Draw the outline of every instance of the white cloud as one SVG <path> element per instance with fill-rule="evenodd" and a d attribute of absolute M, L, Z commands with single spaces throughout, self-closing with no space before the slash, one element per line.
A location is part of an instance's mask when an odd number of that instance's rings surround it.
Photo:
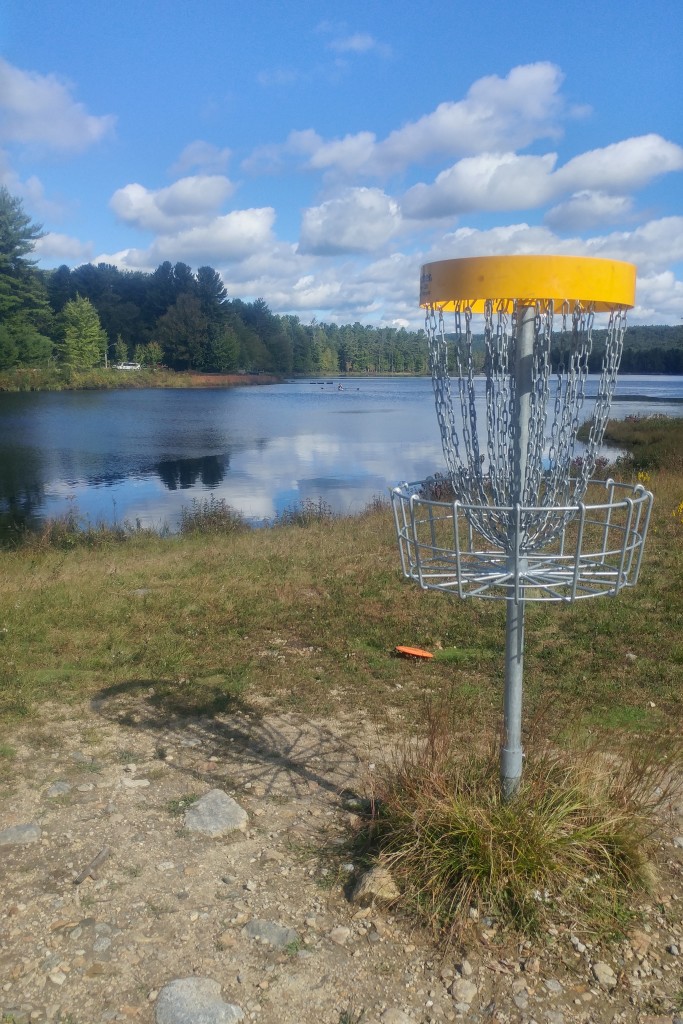
<path fill-rule="evenodd" d="M 571 196 L 565 201 L 547 211 L 543 221 L 554 230 L 563 230 L 582 231 L 592 229 L 601 224 L 624 222 L 632 215 L 634 207 L 632 198 L 628 196 L 612 195 L 598 191 L 583 190 Z"/>
<path fill-rule="evenodd" d="M 671 269 L 657 273 L 638 277 L 636 292 L 636 306 L 628 318 L 645 323 L 679 323 L 683 314 L 683 281 L 677 280 Z"/>
<path fill-rule="evenodd" d="M 375 51 L 387 56 L 391 54 L 391 48 L 385 44 L 378 42 L 373 36 L 368 33 L 362 32 L 356 32 L 346 35 L 342 35 L 332 40 L 328 43 L 329 48 L 336 52 L 346 54 L 350 53 L 357 54 L 363 54 Z"/>
<path fill-rule="evenodd" d="M 167 259 L 183 259 L 192 264 L 239 260 L 273 242 L 272 230 L 275 220 L 275 211 L 271 206 L 266 208 L 238 210 L 213 219 L 210 223 L 185 230 L 171 236 L 160 236 L 149 249 L 155 265 Z M 183 255 L 174 257 L 178 251 Z"/>
<path fill-rule="evenodd" d="M 114 192 L 109 204 L 119 219 L 130 225 L 147 230 L 167 232 L 207 222 L 234 191 L 234 187 L 227 177 L 219 175 L 198 175 L 180 179 L 170 186 L 157 190 L 151 190 L 137 183 L 130 184 Z"/>
<path fill-rule="evenodd" d="M 6 143 L 43 147 L 49 150 L 77 153 L 81 152 L 113 132 L 116 119 L 113 115 L 96 116 L 89 114 L 83 104 L 74 100 L 71 94 L 72 87 L 53 75 L 42 75 L 37 72 L 21 70 L 0 57 L 0 140 Z"/>
<path fill-rule="evenodd" d="M 273 208 L 266 208 L 238 210 L 216 217 L 205 223 L 172 233 L 160 234 L 147 249 L 130 248 L 111 254 L 101 254 L 93 261 L 111 263 L 125 269 L 138 269 L 150 271 L 166 260 L 173 262 L 183 261 L 195 267 L 206 263 L 220 267 L 222 263 L 238 262 L 274 243 L 272 232 L 275 216 Z"/>
<path fill-rule="evenodd" d="M 649 221 L 629 231 L 616 232 L 603 236 L 594 237 L 585 242 L 586 255 L 619 259 L 635 263 L 641 275 L 648 277 L 670 268 L 672 264 L 683 262 L 683 216 L 673 216 Z"/>
<path fill-rule="evenodd" d="M 654 133 L 642 136 L 634 137 L 601 148 L 588 151 L 570 160 L 558 170 L 556 175 L 558 187 L 565 191 L 584 189 L 623 192 L 641 188 L 660 175 L 683 169 L 683 148 Z"/>
<path fill-rule="evenodd" d="M 582 230 L 631 213 L 630 200 L 622 194 L 625 190 L 641 188 L 659 175 L 683 169 L 683 148 L 655 134 L 633 138 L 581 154 L 556 170 L 557 155 L 528 156 L 512 153 L 490 153 L 464 158 L 440 173 L 431 185 L 421 183 L 408 190 L 401 203 L 404 216 L 418 218 L 436 218 L 476 211 L 495 211 L 538 208 L 563 195 L 570 194 L 574 199 L 550 211 L 548 223 L 559 224 L 565 220 L 569 229 Z M 580 221 L 571 221 L 572 212 Z"/>
<path fill-rule="evenodd" d="M 53 232 L 49 232 L 35 242 L 35 252 L 37 256 L 46 261 L 56 263 L 76 264 L 88 262 L 92 258 L 93 247 L 91 242 L 83 242 L 71 236 Z"/>
<path fill-rule="evenodd" d="M 205 175 L 218 174 L 226 170 L 231 156 L 230 148 L 220 148 L 208 142 L 201 140 L 195 140 L 185 147 L 176 161 L 170 169 L 170 173 L 174 175 L 184 175 L 187 171 L 196 170 Z"/>
<path fill-rule="evenodd" d="M 434 111 L 394 131 L 380 142 L 374 132 L 365 131 L 326 141 L 309 129 L 307 140 L 315 146 L 310 151 L 307 166 L 312 169 L 351 175 L 390 176 L 413 164 L 426 162 L 437 156 L 507 151 L 523 147 L 540 138 L 558 137 L 567 109 L 559 91 L 564 76 L 555 65 L 543 62 L 513 68 L 506 78 L 487 76 L 476 81 L 462 100 L 441 103 Z M 301 156 L 300 133 L 292 133 L 281 147 L 268 147 L 271 157 Z M 247 162 L 247 166 L 258 166 L 260 150 Z"/>
<path fill-rule="evenodd" d="M 401 202 L 402 211 L 406 216 L 424 218 L 450 216 L 477 210 L 497 211 L 524 208 L 540 205 L 546 201 L 552 193 L 552 171 L 557 158 L 555 154 L 540 156 L 518 156 L 513 153 L 500 154 L 487 154 L 463 159 L 438 175 L 433 185 L 418 184 L 408 191 Z"/>
<path fill-rule="evenodd" d="M 358 32 L 350 35 L 334 39 L 329 44 L 330 48 L 338 52 L 350 52 L 363 53 L 373 49 L 377 45 L 371 34 Z"/>
<path fill-rule="evenodd" d="M 397 231 L 400 225 L 400 211 L 396 202 L 379 189 L 356 188 L 348 190 L 341 196 L 306 210 L 302 219 L 300 246 L 301 252 L 322 255 L 349 252 L 361 253 L 374 251 L 384 245 Z"/>

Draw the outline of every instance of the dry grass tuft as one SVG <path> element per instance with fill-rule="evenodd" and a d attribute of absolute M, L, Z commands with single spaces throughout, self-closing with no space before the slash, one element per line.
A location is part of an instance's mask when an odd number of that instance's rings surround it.
<path fill-rule="evenodd" d="M 399 757 L 386 768 L 377 791 L 369 834 L 373 846 L 402 888 L 407 905 L 450 935 L 462 933 L 473 909 L 521 932 L 534 933 L 554 922 L 602 935 L 622 929 L 632 915 L 635 895 L 649 892 L 654 880 L 649 854 L 653 834 L 661 823 L 661 808 L 672 796 L 673 779 L 680 779 L 681 744 L 672 741 L 620 750 L 618 756 L 605 757 L 596 750 L 567 751 L 544 743 L 530 743 L 521 788 L 510 802 L 501 800 L 497 743 L 483 751 L 465 750 L 455 737 L 450 714 L 431 709 L 425 738 L 403 748 Z"/>

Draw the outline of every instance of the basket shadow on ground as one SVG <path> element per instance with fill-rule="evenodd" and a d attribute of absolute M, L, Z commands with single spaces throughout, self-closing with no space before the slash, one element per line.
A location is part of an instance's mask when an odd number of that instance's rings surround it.
<path fill-rule="evenodd" d="M 251 706 L 240 697 L 224 693 L 197 707 L 177 693 L 177 683 L 159 684 L 159 680 L 135 679 L 102 689 L 91 699 L 91 708 L 100 717 L 152 741 L 158 757 L 162 760 L 169 749 L 183 754 L 166 765 L 196 782 L 203 782 L 210 786 L 243 787 L 248 784 L 262 796 L 284 798 L 303 798 L 319 789 L 339 798 L 356 797 L 365 772 L 370 748 L 361 733 L 357 716 L 351 716 L 335 730 L 326 723 L 293 713 L 266 714 Z"/>

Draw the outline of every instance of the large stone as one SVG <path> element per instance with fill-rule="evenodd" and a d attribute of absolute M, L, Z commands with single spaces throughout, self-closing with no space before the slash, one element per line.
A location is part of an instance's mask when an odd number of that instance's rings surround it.
<path fill-rule="evenodd" d="M 52 784 L 51 784 L 45 792 L 45 797 L 51 799 L 68 794 L 73 789 L 72 785 L 64 781 L 56 781 Z"/>
<path fill-rule="evenodd" d="M 194 803 L 188 807 L 185 813 L 185 825 L 189 830 L 203 833 L 215 837 L 239 830 L 243 831 L 247 828 L 248 816 L 245 810 L 233 799 L 222 790 L 214 789 L 205 794 Z"/>
<path fill-rule="evenodd" d="M 299 935 L 294 929 L 279 925 L 273 922 L 260 919 L 253 919 L 244 926 L 243 931 L 247 936 L 266 942 L 273 946 L 281 948 L 299 942 Z"/>
<path fill-rule="evenodd" d="M 399 899 L 400 893 L 389 870 L 381 865 L 377 865 L 362 875 L 355 886 L 351 899 L 354 904 L 361 906 L 365 906 L 375 903 L 390 904 Z"/>
<path fill-rule="evenodd" d="M 616 987 L 617 979 L 615 974 L 611 966 L 604 962 L 598 961 L 592 965 L 592 973 L 601 988 L 610 990 Z"/>
<path fill-rule="evenodd" d="M 389 1008 L 384 1012 L 380 1018 L 381 1024 L 413 1024 L 412 1019 L 403 1011 L 397 1008 Z"/>
<path fill-rule="evenodd" d="M 234 1004 L 223 1002 L 220 984 L 212 979 L 199 977 L 175 979 L 162 988 L 156 1000 L 155 1013 L 156 1024 L 230 1024 L 243 1020 L 244 1014 L 240 1007 Z"/>
<path fill-rule="evenodd" d="M 478 992 L 478 988 L 476 984 L 463 977 L 455 979 L 450 989 L 453 1000 L 457 1003 L 469 1005 L 474 999 Z"/>
<path fill-rule="evenodd" d="M 9 827 L 0 832 L 0 846 L 11 845 L 24 845 L 38 841 L 41 837 L 41 829 L 37 822 L 33 822 Z"/>

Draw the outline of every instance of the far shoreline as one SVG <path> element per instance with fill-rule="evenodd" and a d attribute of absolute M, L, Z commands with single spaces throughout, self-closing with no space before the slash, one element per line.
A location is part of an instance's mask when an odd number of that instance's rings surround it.
<path fill-rule="evenodd" d="M 222 388 L 277 384 L 282 382 L 283 376 L 266 373 L 204 373 L 196 371 L 176 371 L 159 368 L 143 368 L 139 370 L 118 370 L 114 367 L 70 372 L 59 369 L 21 368 L 0 372 L 0 393 L 11 393 L 104 390 L 137 390 L 149 388 L 169 389 Z"/>

